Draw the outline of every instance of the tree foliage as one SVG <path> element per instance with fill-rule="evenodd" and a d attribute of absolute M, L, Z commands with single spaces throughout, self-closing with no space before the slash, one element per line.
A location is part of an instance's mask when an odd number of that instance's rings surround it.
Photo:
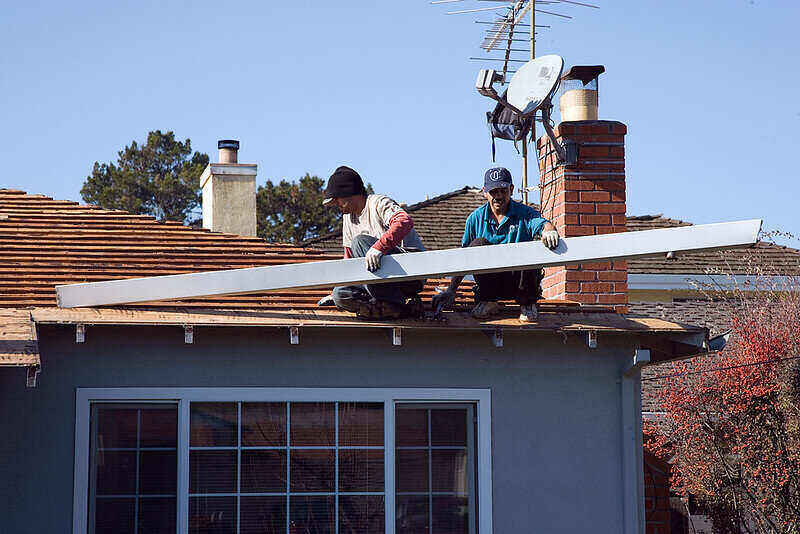
<path fill-rule="evenodd" d="M 264 186 L 259 186 L 257 194 L 257 235 L 271 242 L 286 242 L 299 243 L 307 239 L 332 232 L 340 228 L 340 213 L 336 208 L 322 206 L 325 182 L 317 176 L 307 174 L 295 182 L 283 180 L 276 184 L 268 179 Z M 372 193 L 372 184 L 366 184 L 367 192 Z"/>
<path fill-rule="evenodd" d="M 716 357 L 703 357 L 676 364 L 663 383 L 659 400 L 666 417 L 657 423 L 645 423 L 646 447 L 659 456 L 671 461 L 672 488 L 684 496 L 693 495 L 711 515 L 716 532 L 799 533 L 800 529 L 800 401 L 798 354 L 800 342 L 800 285 L 793 281 L 784 287 L 750 291 L 738 301 L 731 319 L 731 337 L 725 350 Z"/>
<path fill-rule="evenodd" d="M 183 142 L 176 140 L 173 131 L 162 133 L 159 129 L 148 133 L 146 144 L 141 145 L 134 141 L 118 153 L 117 163 L 95 163 L 80 192 L 84 201 L 108 209 L 122 210 L 138 214 L 147 214 L 163 220 L 187 222 L 200 205 L 201 192 L 199 178 L 209 161 L 208 155 L 198 152 L 192 152 L 190 139 Z"/>

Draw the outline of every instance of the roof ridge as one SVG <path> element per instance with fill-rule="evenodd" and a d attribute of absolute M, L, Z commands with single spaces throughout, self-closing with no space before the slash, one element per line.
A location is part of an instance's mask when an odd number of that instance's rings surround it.
<path fill-rule="evenodd" d="M 288 246 L 300 249 L 304 248 L 303 244 L 281 243 L 270 243 L 256 236 L 245 236 L 224 232 L 215 232 L 205 228 L 192 226 L 183 222 L 167 220 L 161 221 L 151 215 L 131 213 L 125 210 L 103 208 L 93 204 L 84 204 L 74 201 L 57 199 L 39 194 L 35 194 L 20 190 L 0 189 L 0 195 L 9 191 L 13 196 L 33 201 L 42 200 L 65 203 L 75 208 L 87 210 L 88 212 L 78 214 L 82 216 L 95 217 L 112 214 L 125 216 L 143 223 L 147 223 L 155 225 L 179 225 L 187 231 L 192 233 L 217 235 L 229 237 L 240 240 L 258 241 L 271 246 Z M 45 208 L 37 210 L 39 214 L 47 214 L 50 210 Z M 0 214 L 4 211 L 2 204 L 2 197 L 0 196 Z M 62 217 L 70 217 L 70 215 L 63 213 L 58 214 Z M 26 215 L 13 214 L 13 217 L 25 217 Z M 13 200 L 21 200 L 19 198 Z"/>
<path fill-rule="evenodd" d="M 471 191 L 478 191 L 480 190 L 472 186 L 467 185 L 457 190 L 451 191 L 423 201 L 407 206 L 405 211 L 414 211 L 437 203 L 452 197 Z"/>
<path fill-rule="evenodd" d="M 480 190 L 474 186 L 466 185 L 459 189 L 445 193 L 429 199 L 411 205 L 407 205 L 403 208 L 408 212 L 412 212 L 438 203 L 458 195 L 473 191 L 477 192 Z M 304 240 L 300 243 L 303 245 L 316 243 L 338 236 L 342 234 L 342 229 L 334 230 L 334 231 Z"/>

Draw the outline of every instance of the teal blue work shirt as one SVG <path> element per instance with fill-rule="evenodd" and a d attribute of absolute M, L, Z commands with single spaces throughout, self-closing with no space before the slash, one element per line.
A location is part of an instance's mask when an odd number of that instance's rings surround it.
<path fill-rule="evenodd" d="M 488 202 L 472 212 L 468 217 L 466 221 L 464 234 L 462 240 L 462 247 L 466 247 L 476 238 L 484 238 L 491 244 L 504 244 L 531 241 L 540 236 L 544 225 L 547 221 L 536 209 L 511 199 L 508 210 L 502 221 L 498 224 L 493 215 Z"/>

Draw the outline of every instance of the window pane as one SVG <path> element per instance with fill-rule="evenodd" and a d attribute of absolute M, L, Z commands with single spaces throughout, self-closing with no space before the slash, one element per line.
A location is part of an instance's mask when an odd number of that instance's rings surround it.
<path fill-rule="evenodd" d="M 431 411 L 431 446 L 466 446 L 467 438 L 467 409 L 435 409 Z"/>
<path fill-rule="evenodd" d="M 190 455 L 190 493 L 231 493 L 236 491 L 236 473 L 237 451 L 233 450 L 191 450 Z"/>
<path fill-rule="evenodd" d="M 339 446 L 384 446 L 384 410 L 383 403 L 339 403 Z"/>
<path fill-rule="evenodd" d="M 95 456 L 96 460 L 96 495 L 128 495 L 135 494 L 136 488 L 136 451 L 98 451 Z"/>
<path fill-rule="evenodd" d="M 268 496 L 266 497 L 242 497 L 240 507 L 240 534 L 286 534 L 286 510 L 287 504 L 286 497 Z"/>
<path fill-rule="evenodd" d="M 141 412 L 140 447 L 177 447 L 177 411 L 174 406 L 170 406 L 163 409 L 143 409 Z"/>
<path fill-rule="evenodd" d="M 140 477 L 139 494 L 172 495 L 176 494 L 177 465 L 177 455 L 175 451 L 142 451 L 140 454 L 140 465 L 139 467 Z"/>
<path fill-rule="evenodd" d="M 461 493 L 465 494 L 469 492 L 468 483 L 467 460 L 467 454 L 466 450 L 456 450 L 440 449 L 431 451 L 432 465 L 431 464 L 432 481 L 432 491 L 439 492 Z"/>
<path fill-rule="evenodd" d="M 176 530 L 176 498 L 141 498 L 139 501 L 138 534 L 175 534 Z"/>
<path fill-rule="evenodd" d="M 335 460 L 334 455 L 335 450 L 292 450 L 290 470 L 291 474 L 291 492 L 332 492 L 334 488 L 334 464 Z"/>
<path fill-rule="evenodd" d="M 424 409 L 396 409 L 396 446 L 424 446 L 428 445 L 428 410 Z"/>
<path fill-rule="evenodd" d="M 467 534 L 475 525 L 474 505 L 475 438 L 472 428 L 475 405 L 456 404 L 414 405 L 408 404 L 396 406 L 396 476 L 396 534 Z"/>
<path fill-rule="evenodd" d="M 242 446 L 286 446 L 286 403 L 242 403 Z"/>
<path fill-rule="evenodd" d="M 291 446 L 335 446 L 335 403 L 291 403 Z"/>
<path fill-rule="evenodd" d="M 194 534 L 236 534 L 236 497 L 189 497 L 189 533 Z"/>
<path fill-rule="evenodd" d="M 315 534 L 333 534 L 335 530 L 334 498 L 330 496 L 290 496 L 290 533 Z"/>
<path fill-rule="evenodd" d="M 382 492 L 384 488 L 384 451 L 371 449 L 348 449 L 339 451 L 339 492 Z"/>
<path fill-rule="evenodd" d="M 434 496 L 432 501 L 433 507 L 432 520 L 433 528 L 433 532 L 437 534 L 468 534 L 469 512 L 468 499 L 464 497 L 440 496 Z"/>
<path fill-rule="evenodd" d="M 286 450 L 242 450 L 241 455 L 241 475 L 242 479 L 241 488 L 241 493 L 275 493 L 287 491 L 287 483 Z"/>
<path fill-rule="evenodd" d="M 191 402 L 190 446 L 237 446 L 237 408 L 236 403 L 201 403 Z"/>
<path fill-rule="evenodd" d="M 397 492 L 429 492 L 428 475 L 428 450 L 396 450 L 396 482 Z"/>
<path fill-rule="evenodd" d="M 382 534 L 385 530 L 384 496 L 339 496 L 339 534 Z"/>
<path fill-rule="evenodd" d="M 115 498 L 113 499 L 97 499 L 95 502 L 95 528 L 94 532 L 97 534 L 134 534 L 135 510 L 135 498 L 129 498 L 123 499 Z"/>
<path fill-rule="evenodd" d="M 138 410 L 135 408 L 113 408 L 96 406 L 96 417 L 95 421 L 97 426 L 96 446 L 100 448 L 135 448 L 137 439 L 137 414 Z"/>
<path fill-rule="evenodd" d="M 94 499 L 90 504 L 95 527 L 92 533 L 109 532 L 129 532 L 146 533 L 175 532 L 177 471 L 177 404 L 115 404 L 93 403 L 90 426 L 93 432 L 90 471 L 93 475 L 89 490 Z M 152 450 L 156 447 L 168 450 Z M 157 495 L 164 497 L 147 497 Z"/>
<path fill-rule="evenodd" d="M 396 496 L 396 534 L 422 534 L 429 533 L 429 514 L 428 516 L 429 505 L 427 496 Z"/>

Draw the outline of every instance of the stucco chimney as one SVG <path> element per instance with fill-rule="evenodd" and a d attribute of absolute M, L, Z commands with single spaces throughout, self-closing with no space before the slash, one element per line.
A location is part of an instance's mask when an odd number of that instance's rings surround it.
<path fill-rule="evenodd" d="M 578 159 L 576 164 L 567 166 L 558 162 L 554 148 L 546 136 L 541 137 L 537 143 L 541 172 L 541 202 L 543 215 L 552 221 L 562 238 L 622 232 L 626 231 L 625 137 L 627 125 L 614 121 L 574 121 L 560 123 L 554 130 L 557 142 L 564 143 L 570 141 L 578 145 Z M 584 304 L 607 305 L 622 313 L 627 312 L 627 264 L 623 261 L 613 261 L 564 266 L 545 269 L 542 286 L 544 298 L 572 300 Z"/>
<path fill-rule="evenodd" d="M 203 227 L 213 231 L 248 236 L 256 236 L 256 184 L 257 164 L 238 164 L 239 141 L 233 140 L 220 140 L 218 144 L 219 154 L 219 163 L 210 163 L 201 175 Z"/>

